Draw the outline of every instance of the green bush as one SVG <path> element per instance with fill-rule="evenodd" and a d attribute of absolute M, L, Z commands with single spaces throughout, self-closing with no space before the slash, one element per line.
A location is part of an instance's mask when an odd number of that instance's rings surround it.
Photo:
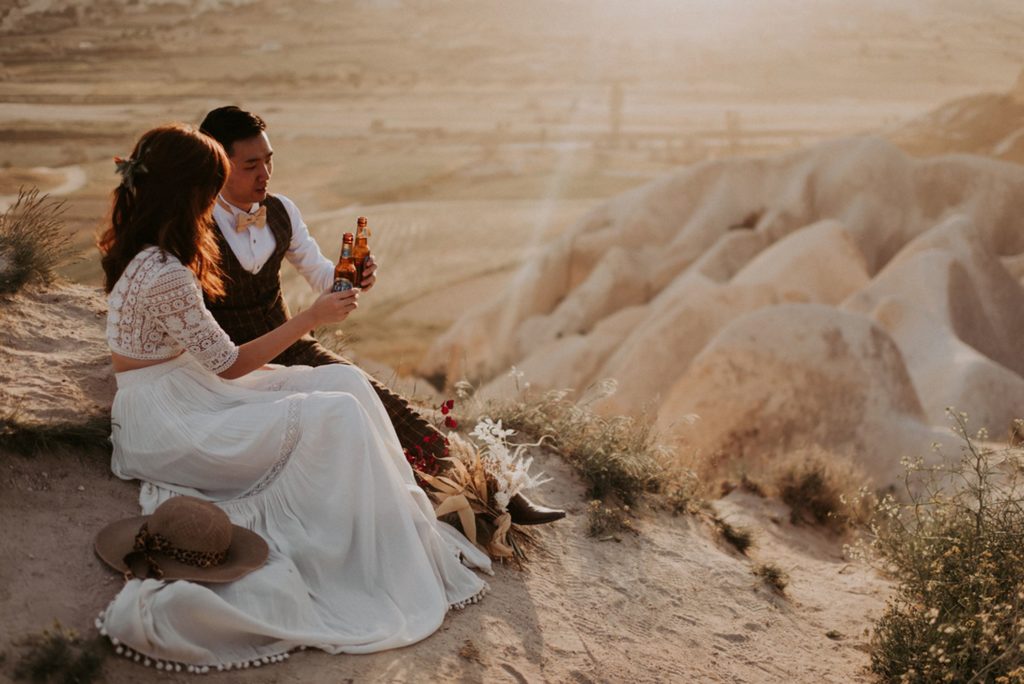
<path fill-rule="evenodd" d="M 16 292 L 33 279 L 45 282 L 52 281 L 59 266 L 72 260 L 70 236 L 64 232 L 61 216 L 64 210 L 64 203 L 51 200 L 48 195 L 40 195 L 37 189 L 27 190 L 21 189 L 16 201 L 0 218 L 0 294 L 8 294 Z"/>
<path fill-rule="evenodd" d="M 884 682 L 1023 682 L 1024 676 L 1024 509 L 1020 495 L 1021 451 L 981 445 L 987 437 L 983 430 L 973 438 L 968 434 L 965 414 L 951 414 L 962 441 L 960 457 L 927 467 L 921 460 L 907 464 L 906 488 L 909 504 L 898 504 L 891 496 L 881 501 L 873 545 L 887 563 L 899 584 L 882 617 L 877 621 L 871 641 L 871 670 Z"/>

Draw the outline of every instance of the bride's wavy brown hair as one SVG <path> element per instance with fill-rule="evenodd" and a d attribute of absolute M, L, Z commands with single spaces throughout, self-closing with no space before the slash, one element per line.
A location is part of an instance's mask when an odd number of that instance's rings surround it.
<path fill-rule="evenodd" d="M 205 294 L 212 299 L 224 296 L 223 272 L 220 267 L 220 254 L 212 222 L 212 213 L 215 200 L 229 173 L 230 163 L 221 145 L 193 127 L 182 124 L 172 124 L 153 129 L 144 134 L 137 143 L 128 162 L 133 170 L 114 191 L 110 224 L 98 239 L 106 291 L 110 292 L 134 256 L 145 247 L 153 245 L 172 255 L 195 273 Z"/>

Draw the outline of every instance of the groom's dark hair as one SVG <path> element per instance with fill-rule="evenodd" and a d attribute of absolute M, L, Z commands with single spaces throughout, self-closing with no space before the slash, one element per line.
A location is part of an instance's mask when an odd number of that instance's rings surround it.
<path fill-rule="evenodd" d="M 267 128 L 264 120 L 258 116 L 232 105 L 218 108 L 211 111 L 207 114 L 200 126 L 202 132 L 218 141 L 224 148 L 229 156 L 233 153 L 232 146 L 235 141 L 249 139 L 259 134 Z"/>

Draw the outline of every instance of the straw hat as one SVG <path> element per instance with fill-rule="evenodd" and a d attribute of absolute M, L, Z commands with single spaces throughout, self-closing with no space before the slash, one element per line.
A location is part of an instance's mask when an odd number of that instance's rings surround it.
<path fill-rule="evenodd" d="M 122 519 L 108 525 L 99 532 L 95 540 L 95 551 L 103 561 L 129 578 L 179 579 L 213 583 L 233 581 L 262 566 L 268 557 L 269 550 L 266 541 L 256 533 L 231 523 L 226 513 L 214 504 L 189 496 L 176 496 L 159 505 L 151 515 Z"/>

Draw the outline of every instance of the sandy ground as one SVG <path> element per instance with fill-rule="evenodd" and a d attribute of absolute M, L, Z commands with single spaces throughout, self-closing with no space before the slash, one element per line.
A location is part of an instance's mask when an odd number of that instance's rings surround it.
<path fill-rule="evenodd" d="M 539 494 L 545 500 L 568 506 L 572 517 L 543 529 L 526 570 L 499 566 L 484 601 L 449 615 L 440 630 L 424 641 L 403 649 L 365 656 L 330 656 L 309 650 L 259 672 L 212 674 L 212 681 L 239 682 L 377 681 L 582 682 L 641 681 L 761 682 L 770 681 L 831 682 L 864 681 L 866 630 L 880 613 L 889 587 L 872 573 L 842 559 L 840 544 L 816 531 L 790 526 L 783 506 L 746 495 L 733 495 L 715 505 L 732 523 L 754 529 L 757 543 L 748 560 L 717 540 L 709 527 L 693 517 L 647 512 L 636 522 L 639 534 L 624 533 L 619 540 L 599 541 L 586 536 L 583 489 L 565 465 L 543 456 L 538 464 L 556 479 Z M 104 456 L 63 453 L 26 458 L 5 453 L 0 471 L 0 511 L 5 521 L 0 550 L 6 560 L 0 567 L 0 648 L 8 657 L 0 675 L 8 674 L 18 651 L 11 641 L 50 626 L 55 619 L 88 635 L 92 620 L 116 592 L 121 580 L 94 557 L 90 542 L 95 531 L 114 518 L 136 514 L 137 485 L 111 477 Z M 103 681 L 116 683 L 158 678 L 162 681 L 192 681 L 192 676 L 160 674 L 112 655 L 106 662 Z M 754 560 L 775 562 L 789 573 L 792 581 L 784 598 L 764 587 L 750 572 Z"/>

